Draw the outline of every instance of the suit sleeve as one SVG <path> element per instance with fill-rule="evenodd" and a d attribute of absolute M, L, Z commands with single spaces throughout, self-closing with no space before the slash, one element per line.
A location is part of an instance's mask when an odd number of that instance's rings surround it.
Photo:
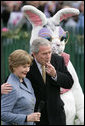
<path fill-rule="evenodd" d="M 23 125 L 26 117 L 26 115 L 22 114 L 16 114 L 12 112 L 12 110 L 14 106 L 16 103 L 17 99 L 17 95 L 18 95 L 15 89 L 13 87 L 13 90 L 9 93 L 5 95 L 2 95 L 1 100 L 1 120 L 8 123 L 14 124 L 18 124 L 18 122 L 20 126 L 20 124 Z"/>
<path fill-rule="evenodd" d="M 61 87 L 66 89 L 70 89 L 72 87 L 73 83 L 73 79 L 71 75 L 67 69 L 67 67 L 65 65 L 63 57 L 59 57 L 61 56 L 57 57 L 59 60 L 56 60 L 56 56 L 55 58 L 54 62 L 55 60 L 54 65 L 54 66 L 56 70 L 57 74 L 57 81 L 54 81 L 54 80 L 50 78 L 52 80 L 50 80 L 53 85 Z"/>

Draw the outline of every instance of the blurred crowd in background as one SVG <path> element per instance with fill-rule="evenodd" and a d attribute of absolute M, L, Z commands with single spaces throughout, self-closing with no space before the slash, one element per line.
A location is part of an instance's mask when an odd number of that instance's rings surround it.
<path fill-rule="evenodd" d="M 26 20 L 22 20 L 23 18 L 23 14 L 21 10 L 21 8 L 25 5 L 32 5 L 34 6 L 43 12 L 48 18 L 53 16 L 58 11 L 63 8 L 70 7 L 76 8 L 79 9 L 80 13 L 78 16 L 75 16 L 65 20 L 60 24 L 64 27 L 73 27 L 74 31 L 77 27 L 77 32 L 80 28 L 81 26 L 82 30 L 82 34 L 84 34 L 84 1 L 1 1 L 1 28 L 6 27 L 10 29 L 14 29 L 15 27 L 19 26 L 19 24 L 27 23 L 28 30 L 29 29 L 31 29 L 31 23 Z"/>

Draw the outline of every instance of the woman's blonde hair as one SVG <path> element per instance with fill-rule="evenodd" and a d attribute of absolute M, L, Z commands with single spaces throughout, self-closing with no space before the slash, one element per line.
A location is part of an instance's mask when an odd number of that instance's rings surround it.
<path fill-rule="evenodd" d="M 31 66 L 33 58 L 30 54 L 27 54 L 29 53 L 21 49 L 19 49 L 14 51 L 9 55 L 8 62 L 9 60 L 9 68 L 11 72 L 13 72 L 13 68 L 17 67 L 21 65 L 30 64 Z"/>

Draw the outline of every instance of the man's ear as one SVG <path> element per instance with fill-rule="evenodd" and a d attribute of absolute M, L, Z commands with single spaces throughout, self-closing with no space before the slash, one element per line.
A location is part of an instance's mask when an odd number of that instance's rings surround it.
<path fill-rule="evenodd" d="M 26 5 L 22 7 L 22 11 L 24 14 L 24 15 L 27 19 L 28 20 L 29 20 L 33 27 L 42 26 L 46 24 L 47 22 L 47 20 L 45 14 L 39 10 L 35 7 L 30 5 Z"/>
<path fill-rule="evenodd" d="M 32 52 L 31 55 L 34 57 L 36 57 L 36 53 Z"/>

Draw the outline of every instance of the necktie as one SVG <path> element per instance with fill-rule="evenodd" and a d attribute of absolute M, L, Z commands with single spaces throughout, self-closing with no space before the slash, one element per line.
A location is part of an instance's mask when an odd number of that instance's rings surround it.
<path fill-rule="evenodd" d="M 46 66 L 42 65 L 42 76 L 45 84 L 46 80 L 46 74 L 45 67 Z"/>

